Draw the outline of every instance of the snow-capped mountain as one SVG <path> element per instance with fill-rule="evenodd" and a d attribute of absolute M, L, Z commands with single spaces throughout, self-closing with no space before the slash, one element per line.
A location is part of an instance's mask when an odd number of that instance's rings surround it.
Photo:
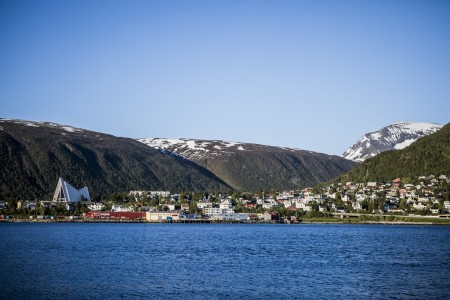
<path fill-rule="evenodd" d="M 343 157 L 350 160 L 361 162 L 378 154 L 385 151 L 397 149 L 397 150 L 405 148 L 420 138 L 426 136 L 435 132 L 442 128 L 442 125 L 431 123 L 420 123 L 398 122 L 391 125 L 384 127 L 377 131 L 366 134 L 362 137 L 352 146 L 343 153 Z"/>
<path fill-rule="evenodd" d="M 248 143 L 230 142 L 215 140 L 175 139 L 149 138 L 137 140 L 168 155 L 179 157 L 203 166 L 235 189 L 248 190 L 275 189 L 279 187 L 286 189 L 297 189 L 327 181 L 351 169 L 356 163 L 341 157 L 292 148 L 279 147 Z"/>

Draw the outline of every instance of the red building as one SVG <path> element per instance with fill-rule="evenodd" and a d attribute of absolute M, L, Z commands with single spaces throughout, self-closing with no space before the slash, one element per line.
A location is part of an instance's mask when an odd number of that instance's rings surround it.
<path fill-rule="evenodd" d="M 144 212 L 106 212 L 96 211 L 92 211 L 90 212 L 82 214 L 84 219 L 99 220 L 146 220 L 146 213 Z"/>

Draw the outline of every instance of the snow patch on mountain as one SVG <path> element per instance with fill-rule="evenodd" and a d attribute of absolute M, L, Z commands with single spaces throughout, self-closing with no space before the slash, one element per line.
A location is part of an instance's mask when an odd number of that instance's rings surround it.
<path fill-rule="evenodd" d="M 393 124 L 380 129 L 380 130 L 366 134 L 362 137 L 352 146 L 343 153 L 344 158 L 360 162 L 372 157 L 384 151 L 396 149 L 403 149 L 410 145 L 418 139 L 422 137 L 433 133 L 441 129 L 443 125 L 431 123 L 420 123 L 398 122 Z"/>
<path fill-rule="evenodd" d="M 50 122 L 34 121 L 27 121 L 15 119 L 12 119 L 0 118 L 0 122 L 12 122 L 16 124 L 21 124 L 25 126 L 31 127 L 44 128 L 48 127 L 57 128 L 63 130 L 67 132 L 74 133 L 83 132 L 83 130 L 78 128 L 72 127 L 73 126 L 62 125 Z"/>
<path fill-rule="evenodd" d="M 416 141 L 416 139 L 409 139 L 395 145 L 394 148 L 394 149 L 398 150 L 403 149 L 407 147 L 412 144 L 412 143 Z"/>
<path fill-rule="evenodd" d="M 68 126 L 64 126 L 60 127 L 60 128 L 68 132 L 80 132 L 83 130 L 80 130 L 80 129 Z"/>
<path fill-rule="evenodd" d="M 190 139 L 180 138 L 176 139 L 160 138 L 142 138 L 136 140 L 153 148 L 158 149 L 167 154 L 173 155 L 177 155 L 189 160 L 199 161 L 205 159 L 217 157 L 223 155 L 234 155 L 236 151 L 244 149 L 239 142 L 232 142 L 212 140 L 211 141 Z"/>

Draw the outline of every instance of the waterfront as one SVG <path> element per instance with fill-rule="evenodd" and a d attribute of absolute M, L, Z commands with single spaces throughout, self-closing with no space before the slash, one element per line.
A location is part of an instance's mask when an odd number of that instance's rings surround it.
<path fill-rule="evenodd" d="M 4 298 L 42 298 L 83 299 L 103 298 L 202 299 L 208 298 L 223 299 L 335 298 L 410 299 L 441 299 L 450 298 L 450 228 L 437 226 L 335 225 L 330 224 L 292 225 L 188 224 L 146 224 L 32 223 L 0 223 L 1 240 L 0 265 Z"/>

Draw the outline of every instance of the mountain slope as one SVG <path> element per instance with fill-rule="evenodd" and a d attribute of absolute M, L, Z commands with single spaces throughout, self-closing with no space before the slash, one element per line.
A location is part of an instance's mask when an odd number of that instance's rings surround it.
<path fill-rule="evenodd" d="M 13 198 L 17 199 L 26 198 L 41 198 L 48 193 L 52 193 L 56 185 L 58 177 L 62 176 L 75 187 L 88 186 L 92 196 L 106 195 L 114 192 L 141 189 L 149 190 L 160 189 L 173 191 L 188 190 L 230 190 L 229 186 L 208 170 L 189 161 L 167 156 L 132 139 L 116 137 L 109 135 L 52 123 L 15 120 L 0 119 L 0 199 Z"/>
<path fill-rule="evenodd" d="M 421 137 L 426 136 L 435 132 L 442 128 L 442 125 L 430 123 L 415 123 L 399 122 L 385 127 L 377 131 L 366 134 L 362 137 L 352 146 L 343 153 L 343 157 L 352 160 L 361 162 L 382 152 L 395 149 L 403 149 Z"/>
<path fill-rule="evenodd" d="M 367 160 L 345 174 L 335 180 L 343 182 L 348 181 L 362 182 L 371 181 L 387 181 L 397 177 L 404 178 L 402 177 L 416 178 L 421 175 L 427 176 L 430 175 L 450 175 L 450 122 L 440 130 L 430 135 L 421 138 L 403 150 L 395 150 L 387 151 Z"/>
<path fill-rule="evenodd" d="M 269 146 L 246 143 L 229 142 L 214 140 L 172 139 L 148 138 L 139 141 L 168 155 L 179 156 L 203 166 L 222 179 L 231 186 L 239 190 L 254 191 L 265 189 L 299 189 L 329 180 L 347 171 L 357 163 L 353 162 L 340 157 L 296 149 Z"/>

